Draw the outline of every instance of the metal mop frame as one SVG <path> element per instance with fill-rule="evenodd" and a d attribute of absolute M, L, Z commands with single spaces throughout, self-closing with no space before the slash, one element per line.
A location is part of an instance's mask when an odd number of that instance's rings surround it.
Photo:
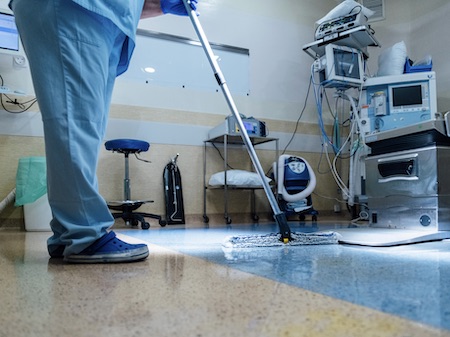
<path fill-rule="evenodd" d="M 214 75 L 218 83 L 221 88 L 229 107 L 238 123 L 242 138 L 254 166 L 261 179 L 263 186 L 265 192 L 274 214 L 274 217 L 279 227 L 281 236 L 281 242 L 288 243 L 291 239 L 291 232 L 285 215 L 281 210 L 269 185 L 265 178 L 265 175 L 252 143 L 231 95 L 224 77 L 217 62 L 209 43 L 198 19 L 196 11 L 190 6 L 191 0 L 183 0 L 185 7 L 204 50 L 214 73 Z"/>

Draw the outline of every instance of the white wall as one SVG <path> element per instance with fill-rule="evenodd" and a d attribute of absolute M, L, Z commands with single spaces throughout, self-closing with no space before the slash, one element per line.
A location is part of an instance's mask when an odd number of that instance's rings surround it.
<path fill-rule="evenodd" d="M 449 60 L 450 44 L 450 2 L 447 0 L 437 0 L 422 2 L 424 1 L 414 0 L 414 10 L 412 16 L 411 38 L 410 49 L 411 58 L 417 60 L 428 54 L 432 55 L 433 61 L 433 68 L 436 72 L 438 97 L 438 111 L 443 112 L 450 110 L 450 64 Z"/>
<path fill-rule="evenodd" d="M 314 39 L 314 22 L 336 4 L 331 0 L 311 1 L 286 0 L 276 5 L 268 0 L 249 0 L 245 1 L 233 0 L 205 0 L 199 2 L 200 21 L 209 41 L 250 49 L 250 96 L 233 96 L 241 113 L 263 119 L 267 118 L 285 120 L 296 120 L 306 95 L 312 59 L 302 51 L 302 46 Z M 134 105 L 149 105 L 157 107 L 228 115 L 229 111 L 221 95 L 173 88 L 149 88 L 144 85 L 135 85 L 119 80 L 115 91 L 114 102 L 122 104 L 131 97 Z M 197 39 L 190 20 L 172 15 L 142 20 L 140 28 Z M 303 121 L 316 122 L 314 107 L 312 104 Z M 134 90 L 126 90 L 131 86 Z M 178 97 L 176 101 L 171 98 Z"/>

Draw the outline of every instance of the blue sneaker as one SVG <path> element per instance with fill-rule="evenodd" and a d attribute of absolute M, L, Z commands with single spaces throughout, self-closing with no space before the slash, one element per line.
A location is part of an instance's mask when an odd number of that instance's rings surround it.
<path fill-rule="evenodd" d="M 146 244 L 130 244 L 118 239 L 113 231 L 111 231 L 96 241 L 91 245 L 78 254 L 74 254 L 64 257 L 64 262 L 79 263 L 107 263 L 130 262 L 143 260 L 148 257 L 149 251 Z"/>
<path fill-rule="evenodd" d="M 51 258 L 62 258 L 65 249 L 65 245 L 51 245 L 53 246 L 48 246 L 48 251 Z"/>

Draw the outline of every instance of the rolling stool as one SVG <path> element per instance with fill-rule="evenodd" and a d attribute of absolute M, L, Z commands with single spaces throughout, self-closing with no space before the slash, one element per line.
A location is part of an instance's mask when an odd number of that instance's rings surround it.
<path fill-rule="evenodd" d="M 145 203 L 152 203 L 154 200 L 131 200 L 129 169 L 129 154 L 135 154 L 138 159 L 137 154 L 148 150 L 150 146 L 148 142 L 131 139 L 116 139 L 105 142 L 105 149 L 114 152 L 123 153 L 125 157 L 125 167 L 124 190 L 124 201 L 119 201 L 107 202 L 108 208 L 119 212 L 111 213 L 115 219 L 122 218 L 127 225 L 137 226 L 140 221 L 141 225 L 141 229 L 148 229 L 151 225 L 145 221 L 145 217 L 156 219 L 158 220 L 161 226 L 165 226 L 166 223 L 161 216 L 149 213 L 137 212 L 133 212 Z"/>

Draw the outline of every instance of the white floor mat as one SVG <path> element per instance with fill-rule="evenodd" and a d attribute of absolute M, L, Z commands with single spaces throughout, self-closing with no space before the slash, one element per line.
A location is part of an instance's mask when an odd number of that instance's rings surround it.
<path fill-rule="evenodd" d="M 433 241 L 446 239 L 450 239 L 450 231 L 438 231 L 434 232 L 428 231 L 419 231 L 403 229 L 398 229 L 376 228 L 371 227 L 369 228 L 355 228 L 335 229 L 334 231 L 340 234 L 339 242 L 345 244 L 349 244 L 378 247 L 384 247 Z"/>

